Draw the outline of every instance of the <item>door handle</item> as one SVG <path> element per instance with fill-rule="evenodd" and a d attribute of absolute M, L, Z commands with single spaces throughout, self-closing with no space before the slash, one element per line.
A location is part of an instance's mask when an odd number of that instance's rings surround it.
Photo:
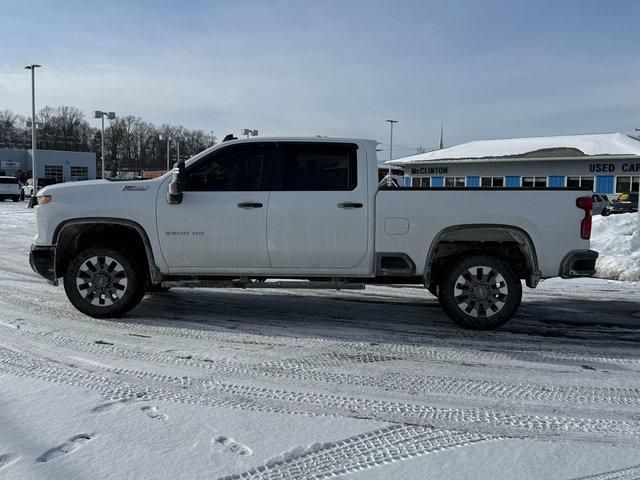
<path fill-rule="evenodd" d="M 362 208 L 363 206 L 363 204 L 362 203 L 352 202 L 343 202 L 345 203 L 340 203 L 336 206 L 339 208 L 349 209 L 354 208 Z"/>
<path fill-rule="evenodd" d="M 236 205 L 240 208 L 247 209 L 258 208 L 262 208 L 264 204 L 257 202 L 242 202 L 244 203 L 239 203 Z"/>

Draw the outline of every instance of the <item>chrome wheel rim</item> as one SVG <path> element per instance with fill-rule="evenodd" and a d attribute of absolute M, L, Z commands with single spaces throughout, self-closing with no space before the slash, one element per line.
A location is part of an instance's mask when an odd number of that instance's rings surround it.
<path fill-rule="evenodd" d="M 84 261 L 78 271 L 76 278 L 76 283 L 78 291 L 84 300 L 96 306 L 109 306 L 119 301 L 127 291 L 128 281 L 124 268 L 118 261 L 111 257 L 107 256 L 93 256 Z"/>
<path fill-rule="evenodd" d="M 500 312 L 505 305 L 509 292 L 505 279 L 501 274 L 491 267 L 487 266 L 475 266 L 469 268 L 458 277 L 454 291 L 454 297 L 459 308 L 466 314 L 476 318 L 486 318 L 491 317 Z"/>

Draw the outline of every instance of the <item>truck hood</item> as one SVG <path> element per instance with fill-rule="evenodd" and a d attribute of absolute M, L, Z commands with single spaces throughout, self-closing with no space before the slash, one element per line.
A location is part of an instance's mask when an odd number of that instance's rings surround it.
<path fill-rule="evenodd" d="M 147 180 L 124 181 L 93 180 L 56 184 L 45 187 L 38 192 L 38 196 L 49 195 L 53 197 L 52 205 L 71 204 L 80 204 L 89 207 L 95 206 L 99 210 L 109 205 L 121 205 L 130 202 L 136 202 L 141 196 L 148 197 L 155 196 L 158 188 L 164 177 Z"/>
<path fill-rule="evenodd" d="M 84 181 L 60 183 L 44 187 L 39 191 L 42 195 L 71 194 L 90 191 L 97 193 L 119 191 L 143 191 L 148 190 L 155 185 L 159 184 L 162 177 L 152 179 L 144 180 L 123 181 L 97 180 L 88 180 Z"/>

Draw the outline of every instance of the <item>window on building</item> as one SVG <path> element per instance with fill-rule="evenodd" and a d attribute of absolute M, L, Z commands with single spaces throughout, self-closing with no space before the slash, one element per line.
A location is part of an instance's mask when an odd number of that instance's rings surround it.
<path fill-rule="evenodd" d="M 522 188 L 532 187 L 541 188 L 547 187 L 547 177 L 522 177 Z"/>
<path fill-rule="evenodd" d="M 640 191 L 640 176 L 617 176 L 616 179 L 616 187 L 615 191 L 619 193 L 630 192 L 636 192 Z"/>
<path fill-rule="evenodd" d="M 465 187 L 466 185 L 466 177 L 445 177 L 445 187 Z"/>
<path fill-rule="evenodd" d="M 59 165 L 45 165 L 44 170 L 45 177 L 55 179 L 56 183 L 63 182 L 63 166 Z"/>
<path fill-rule="evenodd" d="M 594 176 L 568 176 L 566 183 L 567 188 L 588 188 L 592 190 L 594 189 Z"/>
<path fill-rule="evenodd" d="M 481 186 L 484 187 L 503 187 L 504 185 L 504 177 L 481 177 Z"/>
<path fill-rule="evenodd" d="M 70 169 L 70 180 L 73 181 L 80 181 L 87 180 L 88 178 L 88 167 L 75 166 L 71 166 Z"/>
<path fill-rule="evenodd" d="M 412 186 L 415 188 L 431 187 L 431 177 L 414 177 L 412 181 Z"/>

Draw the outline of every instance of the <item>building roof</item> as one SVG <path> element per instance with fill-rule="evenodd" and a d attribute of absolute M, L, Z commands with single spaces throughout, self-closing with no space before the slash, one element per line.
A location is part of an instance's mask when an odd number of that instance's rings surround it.
<path fill-rule="evenodd" d="M 446 161 L 460 161 L 482 159 L 505 158 L 573 158 L 585 156 L 617 156 L 640 155 L 640 140 L 621 133 L 611 133 L 607 134 L 595 134 L 520 138 L 474 141 L 451 147 L 392 160 L 385 163 L 400 165 Z"/>

